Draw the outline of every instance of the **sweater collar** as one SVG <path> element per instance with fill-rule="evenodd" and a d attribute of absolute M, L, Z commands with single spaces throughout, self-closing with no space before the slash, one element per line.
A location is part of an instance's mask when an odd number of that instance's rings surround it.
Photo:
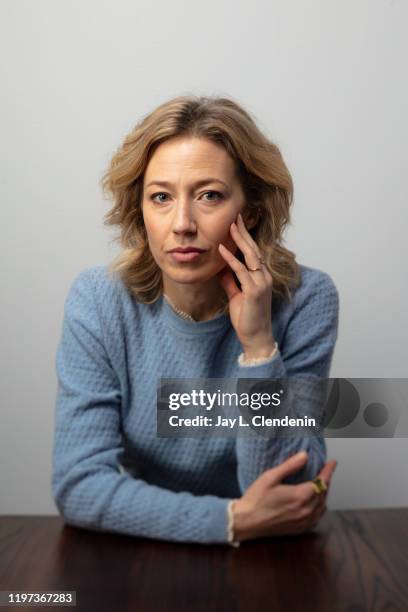
<path fill-rule="evenodd" d="M 229 313 L 221 314 L 223 313 L 217 314 L 214 318 L 204 321 L 196 321 L 183 318 L 175 311 L 163 295 L 161 295 L 158 305 L 164 319 L 173 329 L 189 334 L 197 335 L 198 334 L 205 334 L 209 332 L 215 332 L 220 330 L 227 326 L 230 322 Z"/>

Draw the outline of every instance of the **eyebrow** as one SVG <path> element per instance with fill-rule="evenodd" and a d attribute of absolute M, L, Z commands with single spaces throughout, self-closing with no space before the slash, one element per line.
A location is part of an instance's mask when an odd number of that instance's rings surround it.
<path fill-rule="evenodd" d="M 192 185 L 198 187 L 206 184 L 213 183 L 217 182 L 222 184 L 226 187 L 228 188 L 228 185 L 221 180 L 213 177 L 208 177 L 210 178 L 201 179 Z M 167 187 L 171 187 L 172 185 L 170 182 L 166 181 L 155 180 L 150 182 L 149 183 L 146 187 L 146 188 L 152 185 L 157 185 Z"/>

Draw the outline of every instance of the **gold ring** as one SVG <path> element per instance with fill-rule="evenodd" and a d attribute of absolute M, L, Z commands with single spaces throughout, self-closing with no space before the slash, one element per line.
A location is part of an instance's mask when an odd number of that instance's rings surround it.
<path fill-rule="evenodd" d="M 326 484 L 323 480 L 318 477 L 317 477 L 311 481 L 315 489 L 315 491 L 318 495 L 322 493 L 323 492 L 327 491 L 328 488 Z"/>
<path fill-rule="evenodd" d="M 250 271 L 262 271 L 262 268 L 258 267 L 253 269 L 249 268 L 247 269 Z M 261 264 L 265 264 L 265 261 L 261 258 L 259 258 L 259 263 Z"/>

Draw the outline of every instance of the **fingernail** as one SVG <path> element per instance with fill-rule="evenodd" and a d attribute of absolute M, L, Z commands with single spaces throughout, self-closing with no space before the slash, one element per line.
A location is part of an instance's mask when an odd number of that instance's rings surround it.
<path fill-rule="evenodd" d="M 302 458 L 307 457 L 307 452 L 303 450 L 303 451 L 298 452 L 295 456 L 297 458 Z"/>

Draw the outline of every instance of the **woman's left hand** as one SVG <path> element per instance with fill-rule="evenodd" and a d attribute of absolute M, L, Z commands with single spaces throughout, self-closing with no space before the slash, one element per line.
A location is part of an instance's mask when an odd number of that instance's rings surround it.
<path fill-rule="evenodd" d="M 219 244 L 219 252 L 228 265 L 219 272 L 217 276 L 229 299 L 229 310 L 231 322 L 243 347 L 245 358 L 266 357 L 270 355 L 275 345 L 272 329 L 272 294 L 273 280 L 270 273 L 264 264 L 260 263 L 261 254 L 258 246 L 247 230 L 239 213 L 238 218 L 238 224 L 231 223 L 231 235 L 238 247 L 244 255 L 246 265 L 241 262 L 223 245 Z M 241 291 L 237 286 L 232 273 L 228 266 L 235 272 L 241 284 Z M 251 271 L 247 268 L 261 268 L 261 270 Z"/>

